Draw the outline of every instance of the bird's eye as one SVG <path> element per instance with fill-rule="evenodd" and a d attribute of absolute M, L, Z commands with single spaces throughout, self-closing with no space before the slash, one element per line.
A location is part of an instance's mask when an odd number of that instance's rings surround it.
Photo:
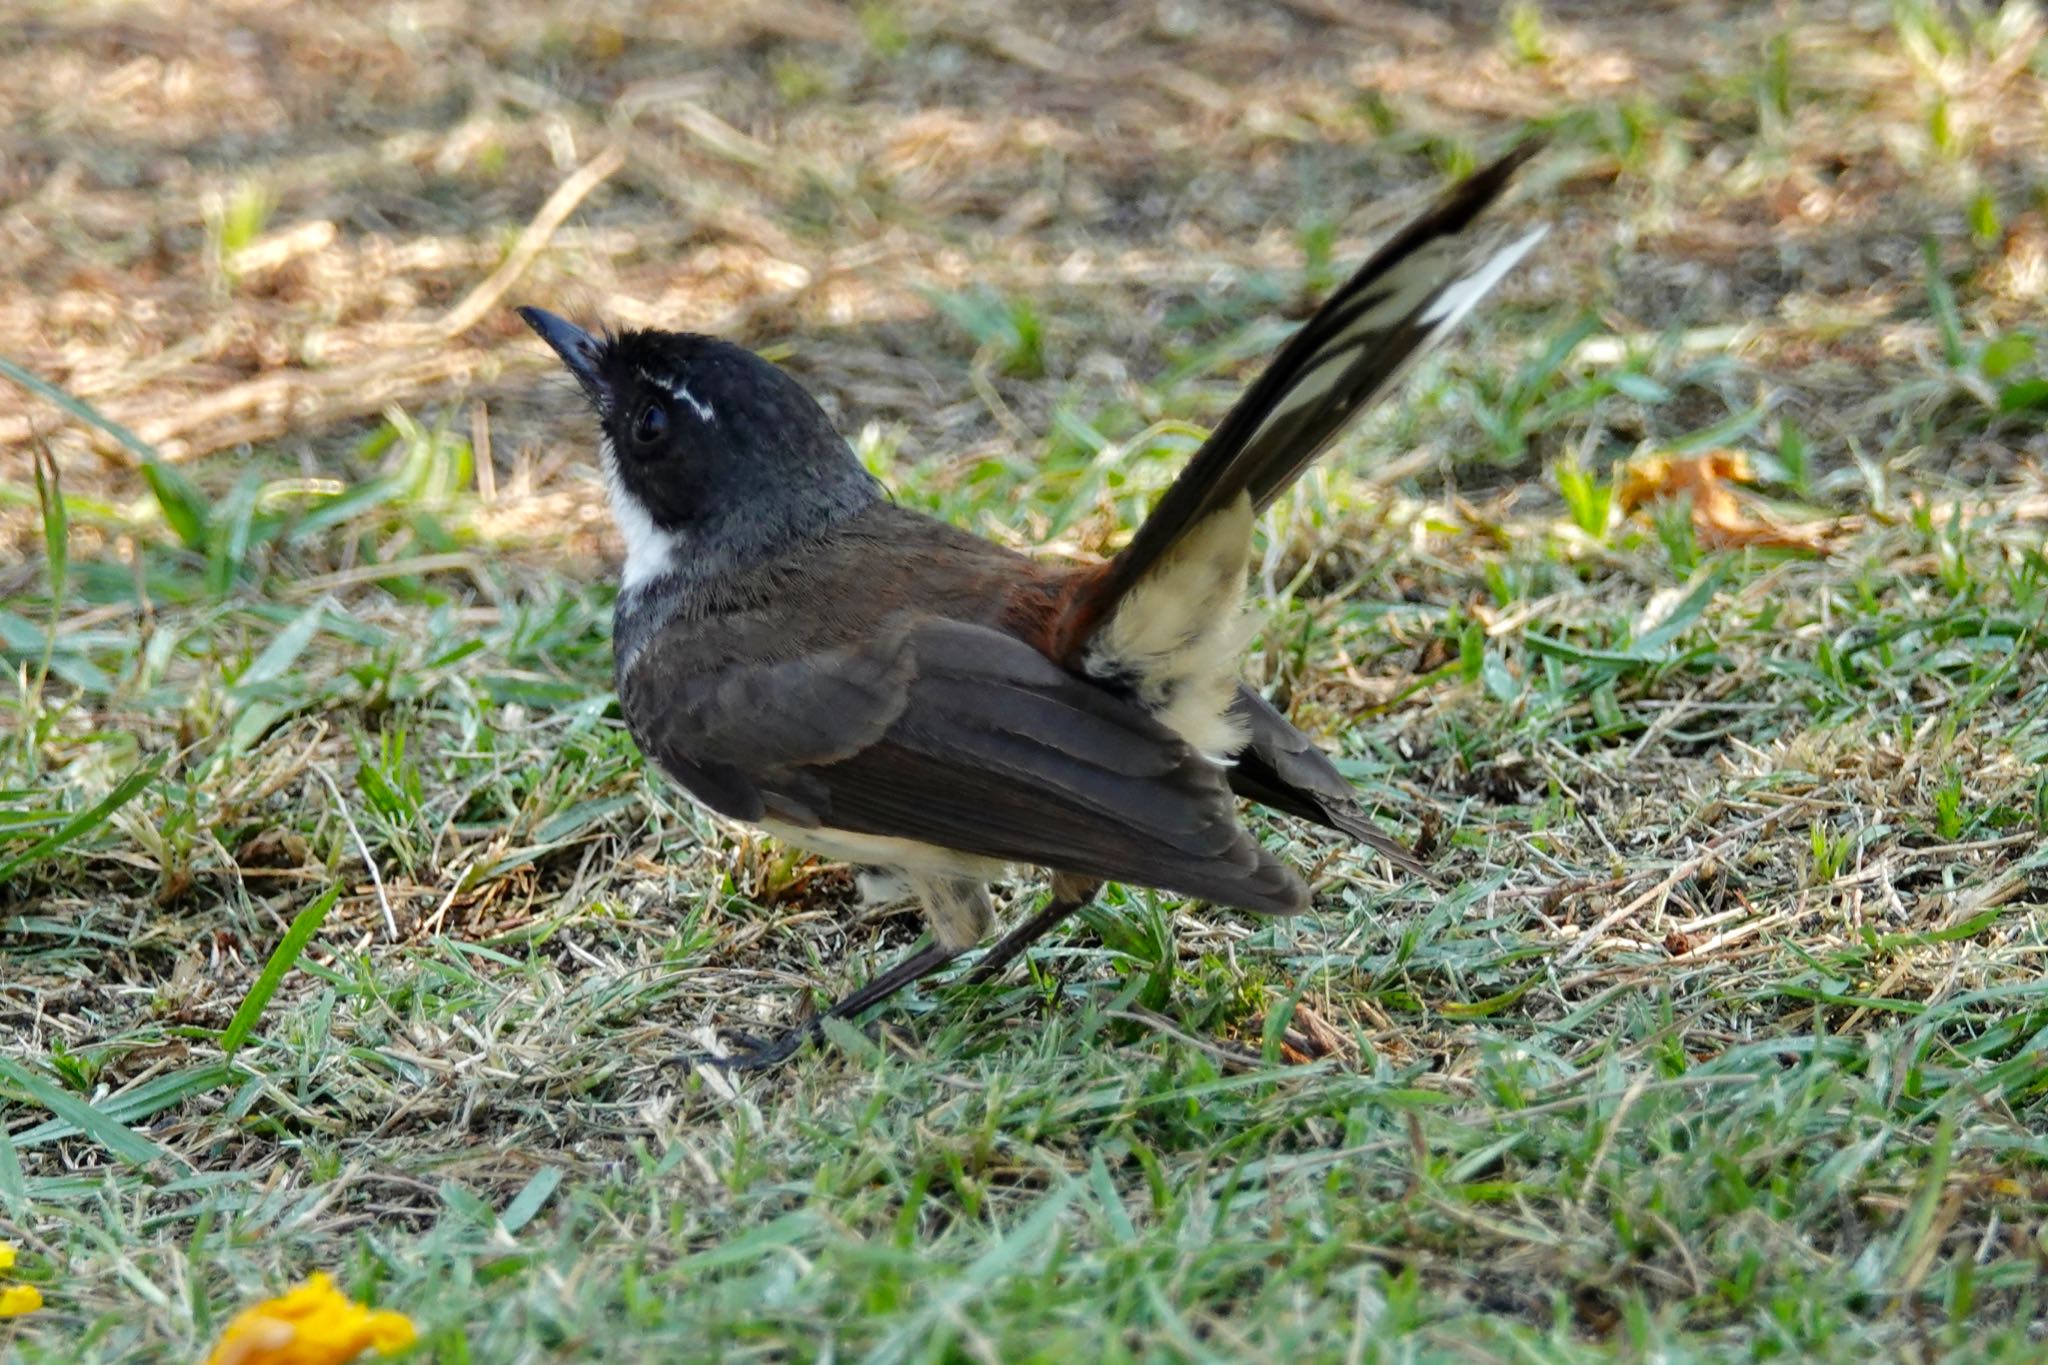
<path fill-rule="evenodd" d="M 637 444 L 650 444 L 660 439 L 668 430 L 668 415 L 664 406 L 658 403 L 651 403 L 641 410 L 633 426 L 632 437 Z"/>

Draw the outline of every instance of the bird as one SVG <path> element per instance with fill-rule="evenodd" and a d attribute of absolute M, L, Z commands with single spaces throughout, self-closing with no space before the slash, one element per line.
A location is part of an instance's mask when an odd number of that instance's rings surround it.
<path fill-rule="evenodd" d="M 987 941 L 997 922 L 988 887 L 1018 865 L 1050 873 L 1046 902 L 988 948 L 967 979 L 985 982 L 1111 882 L 1148 887 L 1269 917 L 1309 910 L 1308 885 L 1239 822 L 1240 798 L 1354 839 L 1419 877 L 1421 861 L 1379 829 L 1327 755 L 1240 678 L 1239 660 L 1256 626 L 1244 600 L 1256 518 L 1421 355 L 1445 337 L 1538 242 L 1545 227 L 1489 232 L 1479 220 L 1538 146 L 1528 141 L 1468 177 L 1397 231 L 1295 331 L 1207 437 L 1121 549 L 1097 563 L 1026 555 L 894 501 L 807 391 L 780 367 L 723 338 L 653 329 L 593 333 L 539 307 L 517 310 L 572 375 L 598 420 L 598 462 L 625 550 L 613 620 L 614 680 L 624 722 L 643 755 L 698 806 L 819 855 L 886 871 L 915 894 L 929 932 L 919 947 L 848 995 L 766 1041 L 728 1028 L 745 1050 L 706 1059 L 735 1070 L 774 1066 L 833 1018 L 851 1019 Z"/>

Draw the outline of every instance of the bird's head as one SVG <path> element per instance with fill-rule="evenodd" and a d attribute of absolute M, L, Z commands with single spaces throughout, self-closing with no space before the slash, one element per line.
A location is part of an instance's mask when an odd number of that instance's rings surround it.
<path fill-rule="evenodd" d="M 782 370 L 739 346 L 708 336 L 647 330 L 596 336 L 555 315 L 531 307 L 517 310 L 524 321 L 556 352 L 594 408 L 602 431 L 601 457 L 615 517 L 627 542 L 626 589 L 670 571 L 713 575 L 774 559 L 874 501 L 881 491 L 811 396 Z"/>

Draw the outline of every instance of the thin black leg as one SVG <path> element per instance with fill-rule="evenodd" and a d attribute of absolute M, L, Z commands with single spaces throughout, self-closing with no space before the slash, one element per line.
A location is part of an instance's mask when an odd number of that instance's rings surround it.
<path fill-rule="evenodd" d="M 803 1043 L 820 1031 L 823 1020 L 830 1018 L 851 1018 L 944 966 L 960 954 L 934 942 L 904 958 L 809 1020 L 788 1030 L 771 1041 L 735 1055 L 701 1059 L 728 1070 L 753 1070 L 775 1065 L 792 1055 Z M 746 1043 L 753 1040 L 730 1030 L 729 1035 Z"/>
<path fill-rule="evenodd" d="M 1035 941 L 1092 901 L 1097 887 L 1092 885 L 1064 895 L 1056 882 L 1054 893 L 1047 904 L 996 942 L 966 977 L 966 985 L 980 985 L 993 978 Z"/>
<path fill-rule="evenodd" d="M 704 1062 L 730 1070 L 756 1070 L 781 1063 L 818 1032 L 826 1018 L 852 1018 L 913 983 L 944 967 L 960 954 L 934 943 L 914 952 L 822 1012 L 765 1043 L 734 1030 L 724 1030 L 727 1036 L 749 1046 L 747 1051 L 724 1057 L 703 1057 Z M 1075 882 L 1057 877 L 1048 903 L 996 942 L 966 977 L 966 984 L 979 985 L 993 978 L 1038 939 L 1092 901 L 1099 885 Z"/>

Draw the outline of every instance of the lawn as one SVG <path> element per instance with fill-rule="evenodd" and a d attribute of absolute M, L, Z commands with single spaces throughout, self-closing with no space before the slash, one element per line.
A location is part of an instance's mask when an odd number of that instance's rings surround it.
<path fill-rule="evenodd" d="M 0 42 L 0 1236 L 44 1307 L 0 1323 L 5 1361 L 198 1361 L 233 1313 L 318 1271 L 418 1325 L 418 1360 L 2031 1360 L 2048 1353 L 2048 556 L 2048 28 L 2034 3 L 1230 3 L 502 4 L 25 2 Z M 769 1073 L 728 1078 L 687 1064 L 720 1022 L 765 1032 L 860 982 L 917 939 L 914 911 L 859 903 L 848 870 L 708 819 L 644 769 L 611 698 L 609 615 L 617 553 L 578 395 L 510 308 L 732 336 L 798 374 L 899 498 L 1007 543 L 1083 555 L 1112 550 L 1304 309 L 1437 188 L 1530 129 L 1552 141 L 1498 217 L 1552 232 L 1492 302 L 1263 522 L 1252 680 L 1336 754 L 1390 829 L 1431 852 L 1432 886 L 1275 817 L 1259 831 L 1313 875 L 1319 914 L 1272 923 L 1118 887 L 992 986 L 926 985 Z M 1747 487 L 1674 496 L 1645 471 L 1747 465 Z"/>

